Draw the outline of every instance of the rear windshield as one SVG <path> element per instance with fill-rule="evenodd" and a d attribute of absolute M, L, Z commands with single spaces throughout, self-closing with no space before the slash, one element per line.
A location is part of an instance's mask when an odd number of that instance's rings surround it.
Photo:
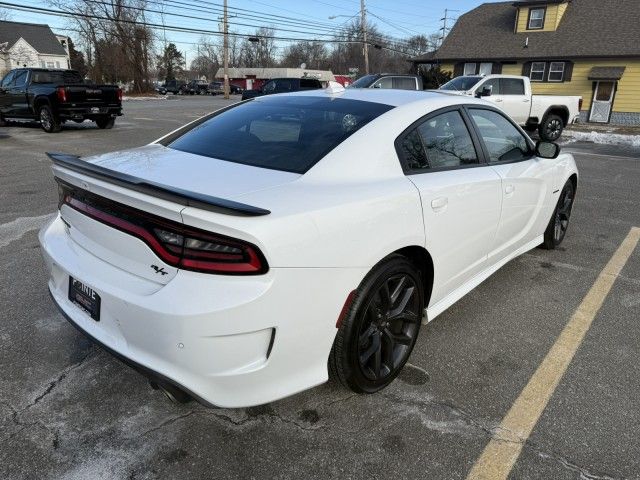
<path fill-rule="evenodd" d="M 75 84 L 84 83 L 82 78 L 77 71 L 43 71 L 33 70 L 31 83 L 42 84 L 50 83 L 59 84 Z"/>
<path fill-rule="evenodd" d="M 168 144 L 169 148 L 195 154 L 253 166 L 299 173 L 304 173 L 330 151 L 364 125 L 394 107 L 387 105 L 369 102 L 326 97 L 294 96 L 271 96 L 249 101 L 217 114 L 199 124 Z"/>
<path fill-rule="evenodd" d="M 444 90 L 461 91 L 465 91 L 469 90 L 475 86 L 483 78 L 476 76 L 461 76 L 453 79 L 441 86 L 440 89 Z"/>

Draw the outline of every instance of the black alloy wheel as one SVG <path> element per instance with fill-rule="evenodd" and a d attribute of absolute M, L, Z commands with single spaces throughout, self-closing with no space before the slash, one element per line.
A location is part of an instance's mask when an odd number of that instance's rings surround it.
<path fill-rule="evenodd" d="M 553 249 L 560 245 L 564 239 L 569 225 L 573 205 L 575 197 L 575 188 L 572 180 L 568 180 L 561 191 L 555 210 L 544 234 L 544 241 L 543 246 L 548 249 Z"/>
<path fill-rule="evenodd" d="M 387 386 L 399 373 L 407 361 L 416 342 L 420 327 L 424 307 L 423 288 L 420 273 L 408 259 L 399 255 L 393 255 L 379 263 L 366 277 L 356 292 L 352 305 L 342 322 L 335 340 L 329 361 L 330 370 L 344 385 L 359 393 L 373 393 Z"/>
<path fill-rule="evenodd" d="M 539 133 L 540 137 L 544 140 L 551 141 L 555 141 L 561 136 L 564 126 L 562 119 L 557 115 L 552 114 L 545 117 Z"/>

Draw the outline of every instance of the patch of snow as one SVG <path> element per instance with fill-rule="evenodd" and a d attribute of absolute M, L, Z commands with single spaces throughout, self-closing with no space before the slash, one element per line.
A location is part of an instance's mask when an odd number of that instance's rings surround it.
<path fill-rule="evenodd" d="M 0 225 L 0 248 L 4 247 L 17 240 L 30 231 L 39 229 L 48 221 L 52 219 L 55 213 L 34 217 L 20 217 L 10 222 L 6 223 Z"/>
<path fill-rule="evenodd" d="M 570 139 L 570 141 L 584 141 L 598 144 L 631 146 L 640 148 L 640 135 L 631 135 L 607 133 L 592 131 L 588 132 L 584 131 L 567 130 L 562 134 Z"/>
<path fill-rule="evenodd" d="M 122 100 L 125 101 L 144 101 L 161 100 L 165 100 L 169 97 L 165 95 L 163 96 L 123 96 Z"/>

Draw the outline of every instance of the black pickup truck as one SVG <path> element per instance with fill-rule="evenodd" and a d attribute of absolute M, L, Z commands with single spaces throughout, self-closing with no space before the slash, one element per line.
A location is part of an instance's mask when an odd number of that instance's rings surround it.
<path fill-rule="evenodd" d="M 277 79 L 272 79 L 265 83 L 261 89 L 248 90 L 242 91 L 242 100 L 250 99 L 260 96 L 281 93 L 285 93 L 303 90 L 319 89 L 323 88 L 322 84 L 318 79 L 302 78 L 275 78 Z"/>
<path fill-rule="evenodd" d="M 36 119 L 47 133 L 60 132 L 63 123 L 70 120 L 79 123 L 85 120 L 95 121 L 99 128 L 108 129 L 113 127 L 116 116 L 122 115 L 122 90 L 116 85 L 100 85 L 85 83 L 79 73 L 73 70 L 34 68 L 19 68 L 11 71 L 0 81 L 0 126 L 6 124 L 6 119 Z"/>

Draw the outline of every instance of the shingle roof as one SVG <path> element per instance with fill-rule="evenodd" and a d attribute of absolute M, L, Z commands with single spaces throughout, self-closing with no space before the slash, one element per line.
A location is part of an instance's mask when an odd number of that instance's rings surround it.
<path fill-rule="evenodd" d="M 0 43 L 8 42 L 9 48 L 15 44 L 21 37 L 31 45 L 38 53 L 45 54 L 61 55 L 65 56 L 67 53 L 51 30 L 49 26 L 45 24 L 36 24 L 5 21 L 0 21 Z"/>
<path fill-rule="evenodd" d="M 640 3 L 636 0 L 571 0 L 557 30 L 552 32 L 532 32 L 514 33 L 517 8 L 512 1 L 496 3 L 485 3 L 461 16 L 435 55 L 436 60 L 469 60 L 473 59 L 502 60 L 532 58 L 616 57 L 631 56 L 640 57 Z M 524 47 L 528 37 L 528 47 Z"/>

